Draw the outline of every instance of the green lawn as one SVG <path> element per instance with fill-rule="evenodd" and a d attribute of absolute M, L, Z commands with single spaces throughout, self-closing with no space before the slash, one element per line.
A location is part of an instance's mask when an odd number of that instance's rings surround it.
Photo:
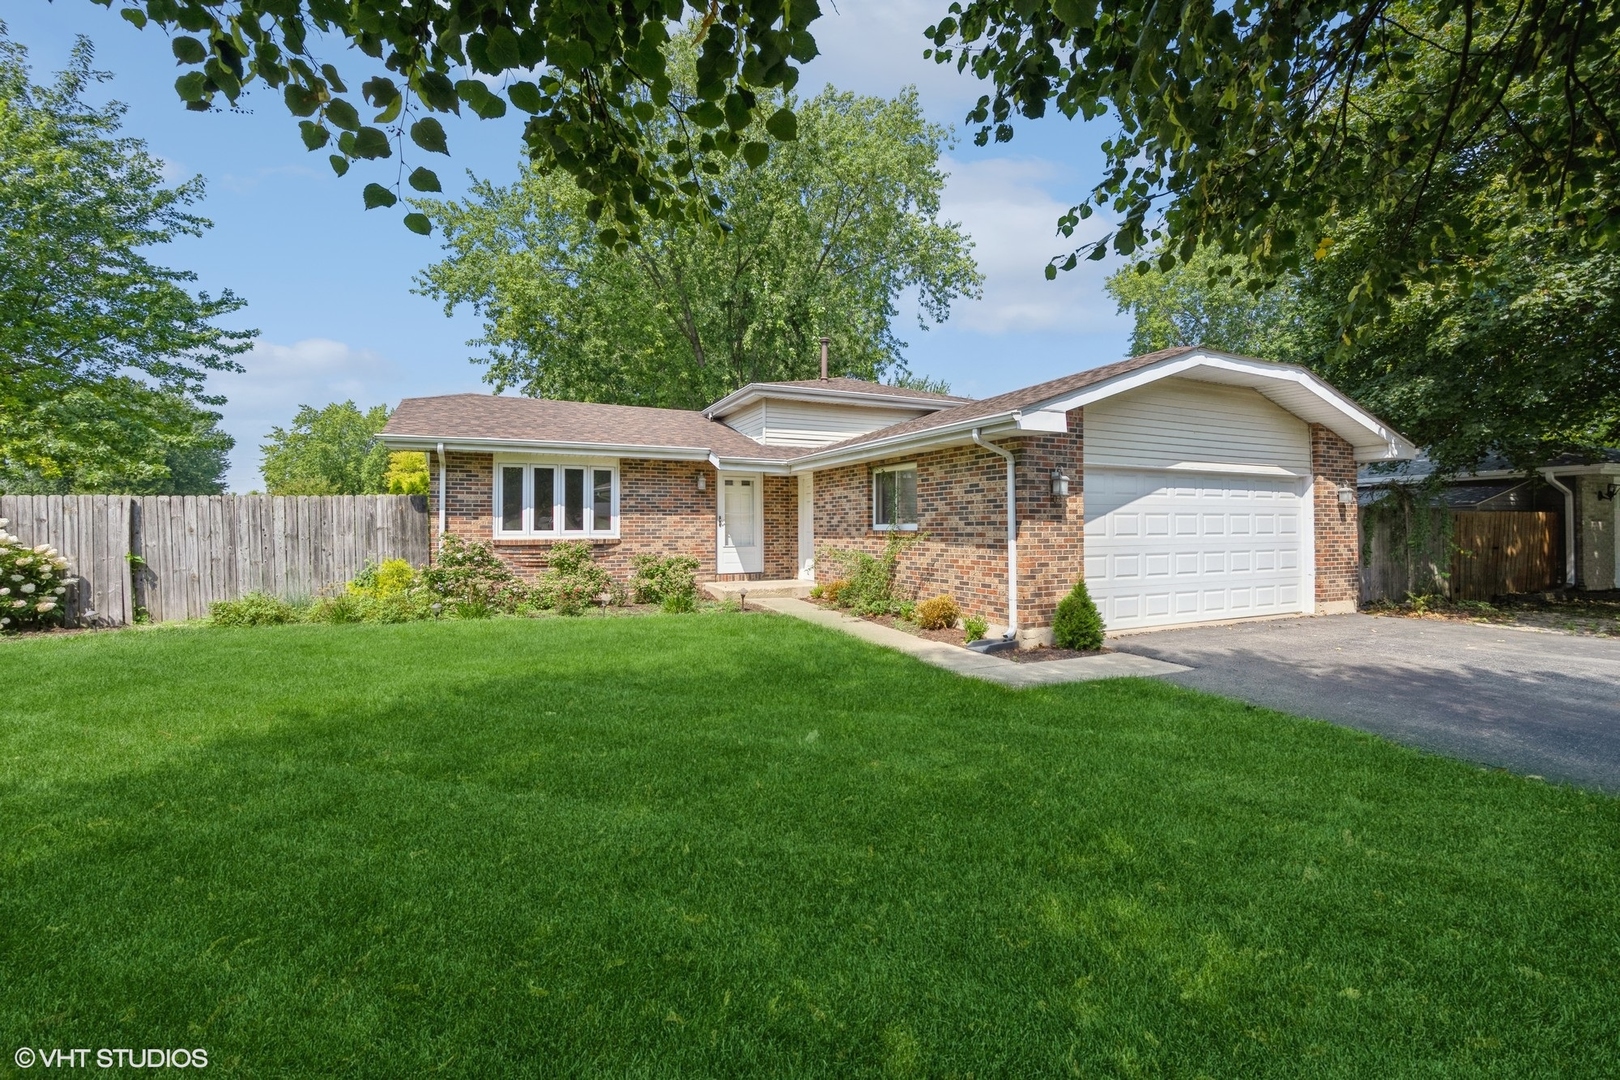
<path fill-rule="evenodd" d="M 16 1047 L 205 1047 L 212 1064 L 250 1075 L 821 1076 L 1613 1076 L 1620 1072 L 1620 803 L 1396 748 L 1370 737 L 1140 680 L 1016 692 L 965 680 L 783 617 L 721 615 L 228 630 L 163 629 L 0 643 L 0 1076 Z"/>

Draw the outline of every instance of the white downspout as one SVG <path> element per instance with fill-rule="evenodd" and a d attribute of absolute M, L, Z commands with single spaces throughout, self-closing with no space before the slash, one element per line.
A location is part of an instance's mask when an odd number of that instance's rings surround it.
<path fill-rule="evenodd" d="M 437 445 L 437 453 L 440 476 L 439 481 L 438 520 L 438 548 L 442 550 L 447 524 L 447 464 L 444 443 L 440 441 Z"/>
<path fill-rule="evenodd" d="M 1018 579 L 1015 456 L 1008 450 L 986 442 L 982 439 L 982 429 L 977 427 L 972 430 L 972 442 L 1006 459 L 1006 473 L 1008 588 L 1008 628 L 1004 638 L 1009 640 L 1016 639 L 1018 632 Z"/>
<path fill-rule="evenodd" d="M 1577 525 L 1575 518 L 1574 492 L 1559 481 L 1550 470 L 1544 469 L 1541 474 L 1549 484 L 1564 494 L 1565 498 L 1566 584 L 1573 589 L 1576 583 L 1575 532 Z"/>

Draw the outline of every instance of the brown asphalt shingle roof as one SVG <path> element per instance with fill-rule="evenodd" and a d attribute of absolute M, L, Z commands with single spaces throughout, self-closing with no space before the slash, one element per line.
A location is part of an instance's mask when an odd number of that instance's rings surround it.
<path fill-rule="evenodd" d="M 1199 349 L 1191 345 L 1158 351 L 980 400 L 940 397 L 960 404 L 827 446 L 807 448 L 764 445 L 697 411 L 475 394 L 463 394 L 404 399 L 390 418 L 382 434 L 431 439 L 478 439 L 703 449 L 725 457 L 786 461 L 806 455 L 842 450 L 893 437 L 919 433 L 977 418 L 1006 414 Z M 843 384 L 863 392 L 911 393 L 847 378 L 778 384 L 814 387 Z"/>
<path fill-rule="evenodd" d="M 990 417 L 1039 403 L 1169 359 L 1200 350 L 1195 346 L 1183 346 L 1161 350 L 988 398 L 975 400 L 959 406 L 938 411 L 817 449 L 817 453 L 853 448 L 862 444 L 896 436 L 923 432 L 980 417 Z"/>
<path fill-rule="evenodd" d="M 696 411 L 477 394 L 459 394 L 404 399 L 385 425 L 382 434 L 433 439 L 477 439 L 690 448 L 711 451 L 722 456 L 783 460 L 804 452 L 802 448 L 766 446 Z"/>
<path fill-rule="evenodd" d="M 974 399 L 876 383 L 845 377 L 834 377 L 826 380 L 814 379 L 764 383 L 759 385 L 817 389 L 898 397 L 934 399 L 944 402 L 967 402 Z"/>

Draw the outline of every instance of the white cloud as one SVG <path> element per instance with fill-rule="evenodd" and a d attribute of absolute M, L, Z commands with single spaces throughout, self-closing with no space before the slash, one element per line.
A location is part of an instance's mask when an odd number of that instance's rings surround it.
<path fill-rule="evenodd" d="M 885 0 L 883 4 L 846 0 L 835 10 L 828 4 L 811 28 L 822 54 L 803 67 L 799 91 L 812 95 L 828 82 L 843 90 L 891 97 L 904 86 L 917 85 L 926 109 L 934 119 L 956 124 L 984 91 L 982 84 L 970 74 L 958 74 L 953 64 L 941 65 L 921 54 L 930 45 L 922 32 L 941 17 L 947 5 L 940 0 Z"/>
<path fill-rule="evenodd" d="M 229 475 L 230 489 L 238 492 L 263 487 L 259 472 L 260 448 L 273 426 L 288 426 L 299 405 L 321 406 L 350 399 L 363 409 L 382 403 L 395 406 L 401 397 L 417 391 L 394 363 L 375 352 L 325 338 L 310 338 L 288 345 L 261 341 L 241 359 L 245 372 L 212 376 L 208 391 L 226 396 L 222 425 L 236 440 Z M 474 389 L 470 384 L 449 389 Z"/>
<path fill-rule="evenodd" d="M 1105 264 L 1087 263 L 1048 282 L 1043 274 L 1047 259 L 1102 236 L 1110 226 L 1096 217 L 1082 222 L 1072 238 L 1057 235 L 1056 221 L 1071 205 L 1050 194 L 1049 185 L 1072 192 L 1076 179 L 1046 160 L 1035 158 L 997 158 L 974 161 L 947 159 L 949 178 L 942 202 L 945 217 L 961 223 L 975 242 L 974 255 L 985 278 L 983 300 L 956 305 L 951 322 L 966 329 L 992 334 L 1057 331 L 1092 331 L 1111 327 L 1117 318 L 1101 285 L 1108 271 Z"/>

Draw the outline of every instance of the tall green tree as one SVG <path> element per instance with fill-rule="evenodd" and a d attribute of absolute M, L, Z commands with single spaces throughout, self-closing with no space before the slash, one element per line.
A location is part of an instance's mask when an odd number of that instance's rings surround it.
<path fill-rule="evenodd" d="M 159 491 L 174 487 L 178 470 L 206 486 L 190 453 L 205 444 L 222 454 L 229 445 L 201 405 L 219 403 L 202 392 L 210 372 L 240 370 L 234 358 L 250 347 L 255 331 L 222 329 L 216 322 L 244 305 L 228 291 L 216 298 L 189 288 L 196 275 L 157 264 L 150 253 L 177 237 L 202 235 L 210 223 L 189 210 L 204 194 L 200 177 L 172 188 L 163 181 L 162 166 L 140 140 L 118 136 L 123 105 L 92 106 L 84 100 L 89 88 L 110 77 L 93 69 L 90 42 L 81 38 L 67 67 L 50 87 L 30 84 L 25 50 L 10 39 L 0 23 L 0 482 L 9 490 Z"/>
<path fill-rule="evenodd" d="M 1501 267 L 1492 245 L 1509 241 L 1499 221 L 1536 221 L 1564 229 L 1562 243 L 1600 252 L 1620 246 L 1620 200 L 1615 199 L 1614 173 L 1620 137 L 1620 8 L 1611 0 L 1327 0 L 1315 3 L 1162 4 L 1148 0 L 967 0 L 929 30 L 937 57 L 992 83 L 972 113 L 979 143 L 1012 139 L 1015 114 L 1035 119 L 1052 107 L 1068 117 L 1117 117 L 1119 133 L 1102 146 L 1108 162 L 1099 183 L 1059 224 L 1067 235 L 1097 207 L 1111 212 L 1116 225 L 1106 236 L 1050 263 L 1047 276 L 1109 251 L 1170 266 L 1205 246 L 1242 257 L 1265 280 L 1302 270 L 1333 245 L 1360 238 L 1374 257 L 1352 260 L 1358 271 L 1334 300 L 1340 330 L 1363 334 L 1409 289 L 1425 286 L 1447 291 L 1492 287 L 1481 276 Z M 1498 220 L 1483 219 L 1474 198 L 1489 185 Z"/>
<path fill-rule="evenodd" d="M 1342 329 L 1340 300 L 1365 275 L 1367 263 L 1378 258 L 1376 230 L 1348 228 L 1339 243 L 1257 292 L 1246 285 L 1247 260 L 1204 253 L 1168 270 L 1120 271 L 1109 280 L 1109 291 L 1134 320 L 1133 351 L 1197 343 L 1312 367 L 1424 446 L 1444 470 L 1464 470 L 1494 451 L 1526 469 L 1563 453 L 1583 454 L 1620 444 L 1620 253 L 1588 248 L 1549 212 L 1525 218 L 1506 213 L 1488 189 L 1472 200 L 1478 232 L 1490 239 L 1472 268 L 1489 289 L 1451 279 L 1416 283 L 1390 300 L 1381 313 L 1352 335 Z"/>
<path fill-rule="evenodd" d="M 387 493 L 390 452 L 374 438 L 388 420 L 390 410 L 383 404 L 361 411 L 352 400 L 320 407 L 300 406 L 289 428 L 274 427 L 262 448 L 261 471 L 270 495 L 346 495 Z"/>
<path fill-rule="evenodd" d="M 870 379 L 905 368 L 894 324 L 901 295 L 915 289 L 922 319 L 945 320 L 955 299 L 978 295 L 980 280 L 966 235 L 939 213 L 944 177 L 938 162 L 949 133 L 924 119 L 914 91 L 888 101 L 829 90 L 796 108 L 799 138 L 766 161 L 732 161 L 712 180 L 731 208 L 725 233 L 682 219 L 658 222 L 630 249 L 603 242 L 593 223 L 589 196 L 564 176 L 531 169 L 512 187 L 478 183 L 469 202 L 422 201 L 418 205 L 443 231 L 448 256 L 420 276 L 421 291 L 444 302 L 447 313 L 464 303 L 484 317 L 488 381 L 535 396 L 694 408 L 751 381 L 812 377 L 818 369 L 819 336 L 828 335 L 835 372 Z"/>

